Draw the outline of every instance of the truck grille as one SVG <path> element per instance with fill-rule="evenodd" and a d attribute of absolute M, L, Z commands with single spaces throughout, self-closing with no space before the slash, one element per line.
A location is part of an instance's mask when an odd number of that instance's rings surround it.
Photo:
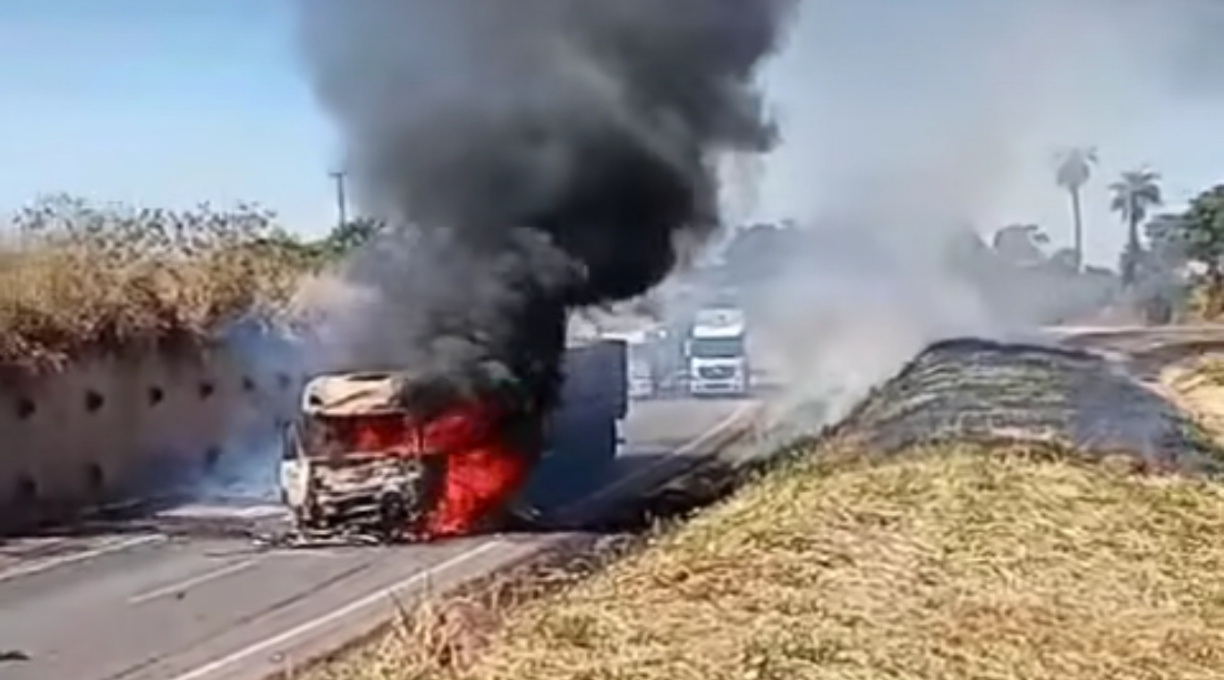
<path fill-rule="evenodd" d="M 736 368 L 728 366 L 707 366 L 699 368 L 699 376 L 704 379 L 715 380 L 722 380 L 734 377 Z"/>

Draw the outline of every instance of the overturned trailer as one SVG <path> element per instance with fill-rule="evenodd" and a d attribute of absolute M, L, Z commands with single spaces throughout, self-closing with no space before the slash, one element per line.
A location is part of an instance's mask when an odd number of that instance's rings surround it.
<path fill-rule="evenodd" d="M 560 405 L 540 426 L 538 436 L 508 436 L 496 404 L 477 400 L 458 403 L 424 418 L 402 406 L 403 375 L 391 372 L 352 372 L 317 375 L 303 389 L 298 418 L 285 429 L 280 467 L 281 500 L 292 510 L 296 531 L 308 536 L 362 535 L 385 541 L 422 541 L 498 529 L 517 508 L 544 511 L 572 502 L 603 482 L 617 454 L 619 423 L 627 413 L 628 395 L 625 342 L 601 339 L 576 345 L 567 350 L 564 363 L 565 378 Z"/>

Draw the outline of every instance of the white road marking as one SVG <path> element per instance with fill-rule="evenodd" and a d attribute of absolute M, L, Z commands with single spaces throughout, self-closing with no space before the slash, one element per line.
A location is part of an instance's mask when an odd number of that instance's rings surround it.
<path fill-rule="evenodd" d="M 106 543 L 94 548 L 17 566 L 11 569 L 0 572 L 0 582 L 31 575 L 59 567 L 136 547 L 142 545 L 162 542 L 168 539 L 162 535 L 147 535 Z"/>
<path fill-rule="evenodd" d="M 158 517 L 177 519 L 261 519 L 285 516 L 289 514 L 283 506 L 273 505 L 257 505 L 245 507 L 235 507 L 222 502 L 211 504 L 192 504 L 180 506 L 157 513 Z"/>
<path fill-rule="evenodd" d="M 727 431 L 741 425 L 744 418 L 752 411 L 761 407 L 756 401 L 738 406 L 733 412 L 700 435 L 672 450 L 672 456 L 691 455 L 722 435 Z M 671 459 L 662 457 L 654 463 L 637 469 L 564 508 L 562 512 L 603 499 L 632 485 L 632 484 L 671 463 Z"/>
<path fill-rule="evenodd" d="M 450 569 L 492 550 L 513 547 L 511 543 L 501 539 L 491 539 L 437 565 L 409 576 L 394 584 L 330 612 L 179 675 L 169 680 L 197 680 L 211 676 L 254 656 L 268 651 L 391 598 Z M 727 430 L 737 426 L 750 410 L 759 408 L 759 404 L 754 402 L 742 405 L 717 424 L 674 450 L 675 454 L 684 455 L 690 454 L 722 435 Z M 661 462 L 619 480 L 587 498 L 599 498 L 658 468 Z"/>
<path fill-rule="evenodd" d="M 308 621 L 180 675 L 176 676 L 171 680 L 194 680 L 207 677 L 255 655 L 265 652 L 355 613 L 380 603 L 422 583 L 435 575 L 446 571 L 493 549 L 501 549 L 511 547 L 509 543 L 495 539 L 472 548 L 428 569 L 416 573 L 394 584 L 319 617 Z"/>
<path fill-rule="evenodd" d="M 137 605 L 161 597 L 181 593 L 195 586 L 232 574 L 248 569 L 256 565 L 261 560 L 255 559 L 250 559 L 224 566 L 214 570 L 153 590 L 145 592 L 129 598 L 128 604 Z"/>

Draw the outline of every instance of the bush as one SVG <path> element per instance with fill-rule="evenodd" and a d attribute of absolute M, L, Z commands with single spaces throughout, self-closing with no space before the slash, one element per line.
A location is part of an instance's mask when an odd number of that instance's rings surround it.
<path fill-rule="evenodd" d="M 318 263 L 310 250 L 275 226 L 273 214 L 250 204 L 219 212 L 206 205 L 190 211 L 136 209 L 119 205 L 96 205 L 66 195 L 44 199 L 21 212 L 0 248 L 0 364 L 37 369 L 58 365 L 83 353 L 143 345 L 204 341 L 223 324 L 250 312 L 278 305 L 288 296 L 300 276 Z"/>

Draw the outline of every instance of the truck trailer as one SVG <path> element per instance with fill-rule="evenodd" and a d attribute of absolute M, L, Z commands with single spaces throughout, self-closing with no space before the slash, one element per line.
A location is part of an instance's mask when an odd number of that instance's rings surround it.
<path fill-rule="evenodd" d="M 295 531 L 304 538 L 367 537 L 383 542 L 431 540 L 495 530 L 518 512 L 544 513 L 573 501 L 600 486 L 609 475 L 619 447 L 619 424 L 628 410 L 627 348 L 622 340 L 595 340 L 570 346 L 563 361 L 564 379 L 559 406 L 539 424 L 539 436 L 508 436 L 495 402 L 472 398 L 421 418 L 402 406 L 404 374 L 390 371 L 324 373 L 305 382 L 297 418 L 285 427 L 279 475 L 282 500 L 292 513 Z"/>
<path fill-rule="evenodd" d="M 693 396 L 719 395 L 742 396 L 751 391 L 751 371 L 746 343 L 746 321 L 744 312 L 736 307 L 721 306 L 701 309 L 695 313 L 685 344 L 685 354 L 688 364 L 688 391 Z"/>

